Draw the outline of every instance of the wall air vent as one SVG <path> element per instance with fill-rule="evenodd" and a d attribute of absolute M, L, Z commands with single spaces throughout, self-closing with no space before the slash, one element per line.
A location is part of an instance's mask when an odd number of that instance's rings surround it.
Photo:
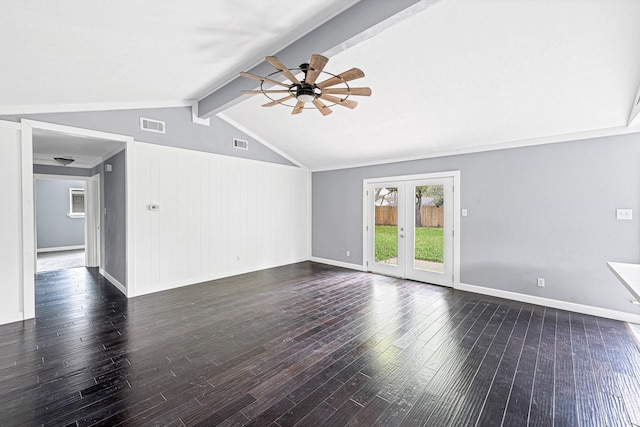
<path fill-rule="evenodd" d="M 140 124 L 141 130 L 165 134 L 165 122 L 141 117 L 140 120 Z"/>
<path fill-rule="evenodd" d="M 244 150 L 248 150 L 248 141 L 242 140 L 235 138 L 233 138 L 233 147 L 235 148 Z"/>

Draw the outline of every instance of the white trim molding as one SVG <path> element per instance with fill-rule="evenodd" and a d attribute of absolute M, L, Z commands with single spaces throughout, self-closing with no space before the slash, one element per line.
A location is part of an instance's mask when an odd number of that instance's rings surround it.
<path fill-rule="evenodd" d="M 71 134 L 74 135 L 115 141 L 120 142 L 126 142 L 134 139 L 130 136 L 93 130 L 89 129 L 76 127 L 28 119 L 22 119 L 21 122 L 33 128 Z"/>
<path fill-rule="evenodd" d="M 124 295 L 127 296 L 127 288 L 116 279 L 103 269 L 101 268 L 100 267 L 99 271 L 101 275 L 105 278 L 116 288 Z"/>
<path fill-rule="evenodd" d="M 355 264 L 338 261 L 322 258 L 312 256 L 309 259 L 310 261 L 328 265 L 345 268 L 353 270 L 365 272 L 366 268 L 362 265 Z"/>
<path fill-rule="evenodd" d="M 119 110 L 144 109 L 180 107 L 190 106 L 193 101 L 187 100 L 164 100 L 162 101 L 153 101 L 147 102 L 141 101 L 102 103 L 81 103 L 59 104 L 34 104 L 16 105 L 0 107 L 0 115 L 33 114 L 59 113 L 76 112 L 100 111 Z"/>
<path fill-rule="evenodd" d="M 630 113 L 627 124 L 627 128 L 628 127 L 640 126 L 640 86 L 638 89 L 635 97 L 634 97 Z"/>
<path fill-rule="evenodd" d="M 136 297 L 188 286 L 196 285 L 229 277 L 280 267 L 307 261 L 307 258 L 299 258 L 279 263 L 271 263 L 243 268 L 235 269 L 188 279 L 178 280 L 158 285 L 152 289 L 145 289 L 134 294 L 129 294 L 128 298 Z"/>
<path fill-rule="evenodd" d="M 318 172 L 347 169 L 395 163 L 428 159 L 458 155 L 478 153 L 540 145 L 550 144 L 612 136 L 636 133 L 640 133 L 640 123 L 633 122 L 628 126 L 624 126 L 556 135 L 519 140 L 494 143 L 490 143 L 483 145 L 467 147 L 463 147 L 436 152 L 415 154 L 415 155 L 399 157 L 393 157 L 365 162 L 348 163 L 331 165 L 315 168 L 309 168 L 313 172 Z M 640 119 L 640 111 L 636 118 Z"/>
<path fill-rule="evenodd" d="M 33 174 L 33 130 L 32 125 L 22 122 L 21 143 L 22 199 L 22 254 L 23 310 L 23 319 L 35 318 L 35 277 L 37 261 L 36 246 L 35 205 L 35 188 Z"/>
<path fill-rule="evenodd" d="M 45 253 L 50 252 L 65 251 L 76 250 L 85 249 L 85 245 L 76 245 L 72 246 L 55 247 L 43 248 L 39 248 L 37 249 L 37 253 Z"/>
<path fill-rule="evenodd" d="M 485 287 L 462 283 L 454 285 L 454 289 L 516 301 L 569 311 L 627 322 L 640 324 L 640 314 L 636 314 L 581 304 L 541 297 Z"/>
<path fill-rule="evenodd" d="M 136 172 L 135 163 L 137 155 L 137 142 L 132 138 L 126 141 L 125 170 L 126 175 L 125 196 L 126 203 L 125 204 L 125 238 L 126 256 L 125 271 L 127 287 L 123 293 L 128 297 L 136 296 L 136 251 L 135 238 L 136 226 L 135 222 L 136 214 L 136 195 L 135 191 L 136 177 Z M 101 224 L 101 230 L 104 230 L 104 224 Z M 105 207 L 101 205 L 101 212 Z M 100 261 L 101 266 L 103 261 Z"/>
<path fill-rule="evenodd" d="M 194 101 L 191 105 L 192 117 L 192 122 L 196 124 L 207 126 L 210 126 L 210 118 L 201 118 L 199 115 L 199 105 L 198 101 Z"/>
<path fill-rule="evenodd" d="M 1 314 L 0 317 L 0 325 L 5 325 L 10 323 L 19 322 L 29 319 L 25 317 L 23 312 L 17 312 L 19 313 Z"/>

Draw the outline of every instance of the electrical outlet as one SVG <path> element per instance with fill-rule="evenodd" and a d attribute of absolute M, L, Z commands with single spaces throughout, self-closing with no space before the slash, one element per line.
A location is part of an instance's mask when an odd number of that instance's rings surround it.
<path fill-rule="evenodd" d="M 546 279 L 538 277 L 540 278 L 537 278 L 537 286 L 540 287 L 545 287 L 545 280 Z"/>
<path fill-rule="evenodd" d="M 616 219 L 619 220 L 631 220 L 632 218 L 632 209 L 617 209 L 616 212 Z"/>
<path fill-rule="evenodd" d="M 350 257 L 350 252 L 348 249 L 346 252 L 346 256 L 349 257 Z"/>

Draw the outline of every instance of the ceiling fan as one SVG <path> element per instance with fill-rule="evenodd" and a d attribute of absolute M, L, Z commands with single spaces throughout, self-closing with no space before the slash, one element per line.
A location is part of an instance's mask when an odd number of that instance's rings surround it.
<path fill-rule="evenodd" d="M 268 56 L 264 58 L 277 70 L 265 77 L 241 71 L 240 76 L 260 81 L 260 90 L 243 90 L 243 94 L 263 94 L 272 101 L 262 105 L 264 107 L 271 107 L 279 104 L 294 108 L 291 114 L 299 114 L 306 108 L 316 108 L 324 117 L 332 112 L 330 107 L 337 105 L 353 109 L 357 106 L 357 102 L 349 99 L 351 95 L 364 96 L 371 96 L 371 89 L 367 87 L 354 88 L 349 86 L 348 82 L 364 77 L 364 73 L 357 67 L 336 75 L 323 71 L 329 59 L 319 54 L 313 54 L 309 63 L 303 63 L 297 68 L 288 68 L 274 56 Z M 283 83 L 272 78 L 277 74 L 281 74 L 292 83 Z M 272 90 L 262 87 L 266 83 L 285 88 Z M 331 77 L 319 83 L 315 82 L 322 73 Z M 304 75 L 302 81 L 298 80 L 293 72 L 303 71 Z M 288 104 L 287 101 L 295 101 L 295 105 Z M 314 107 L 306 107 L 306 103 L 311 103 Z M 274 95 L 286 95 L 276 99 Z M 325 104 L 323 100 L 331 104 Z"/>

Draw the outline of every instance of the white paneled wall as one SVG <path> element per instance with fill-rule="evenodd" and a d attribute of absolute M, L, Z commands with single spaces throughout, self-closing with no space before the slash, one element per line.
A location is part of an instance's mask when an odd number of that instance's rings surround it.
<path fill-rule="evenodd" d="M 140 295 L 250 271 L 282 265 L 308 259 L 309 172 L 297 168 L 231 157 L 136 142 L 134 148 L 135 235 L 135 281 L 129 288 L 130 296 Z M 157 211 L 148 210 L 151 204 L 160 205 Z"/>
<path fill-rule="evenodd" d="M 2 203 L 0 213 L 0 324 L 23 320 L 24 305 L 23 300 L 22 257 L 22 190 L 21 151 L 21 131 L 7 127 L 0 123 L 0 168 L 2 172 L 2 178 L 0 182 L 0 199 Z"/>

